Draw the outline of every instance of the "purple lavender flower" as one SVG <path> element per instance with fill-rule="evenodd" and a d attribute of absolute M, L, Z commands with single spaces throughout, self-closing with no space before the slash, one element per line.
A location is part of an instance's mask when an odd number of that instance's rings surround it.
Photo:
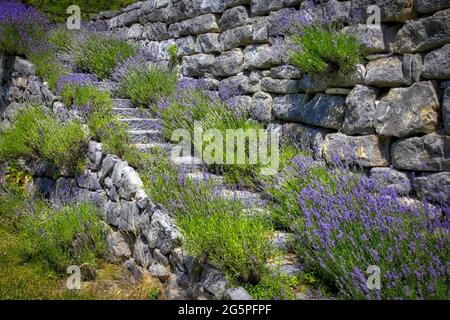
<path fill-rule="evenodd" d="M 97 79 L 94 75 L 90 74 L 78 73 L 71 73 L 67 75 L 63 75 L 58 81 L 56 89 L 58 93 L 62 93 L 61 92 L 65 84 L 77 85 L 81 86 L 88 85 L 95 83 Z"/>

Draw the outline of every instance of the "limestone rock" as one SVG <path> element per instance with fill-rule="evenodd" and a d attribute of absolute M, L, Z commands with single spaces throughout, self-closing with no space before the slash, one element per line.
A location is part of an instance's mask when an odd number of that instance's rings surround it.
<path fill-rule="evenodd" d="M 142 281 L 144 274 L 144 270 L 136 264 L 136 262 L 131 258 L 123 263 L 122 268 L 128 272 L 134 281 L 138 281 L 136 282 Z"/>
<path fill-rule="evenodd" d="M 248 45 L 252 43 L 253 39 L 253 33 L 251 25 L 246 25 L 229 30 L 225 31 L 220 35 L 219 40 L 225 51 L 230 49 Z"/>
<path fill-rule="evenodd" d="M 326 135 L 333 132 L 331 130 L 322 128 L 312 127 L 306 125 L 294 123 L 284 124 L 282 129 L 283 133 L 283 136 L 287 138 L 295 144 L 302 149 L 307 150 L 312 150 L 317 157 L 322 157 L 323 147 Z"/>
<path fill-rule="evenodd" d="M 135 39 L 133 40 L 139 39 L 142 37 L 144 29 L 143 26 L 137 23 L 135 24 L 134 24 L 129 28 L 127 36 L 127 39 Z"/>
<path fill-rule="evenodd" d="M 243 71 L 243 61 L 244 57 L 242 51 L 239 49 L 234 49 L 229 51 L 224 52 L 215 58 L 211 66 L 211 71 L 213 75 L 218 76 L 228 76 L 235 75 Z"/>
<path fill-rule="evenodd" d="M 449 135 L 450 135 L 450 87 L 449 87 L 445 89 L 443 99 L 443 105 L 442 109 L 443 115 L 443 120 L 446 134 Z"/>
<path fill-rule="evenodd" d="M 254 43 L 267 43 L 269 39 L 268 32 L 268 18 L 266 17 L 254 17 L 252 20 L 253 40 Z"/>
<path fill-rule="evenodd" d="M 396 193 L 400 195 L 404 195 L 409 194 L 412 188 L 411 186 L 411 182 L 407 174 L 396 170 L 391 168 L 372 168 L 370 171 L 370 177 L 376 181 L 377 186 L 378 190 L 389 188 L 393 189 Z"/>
<path fill-rule="evenodd" d="M 445 137 L 435 133 L 432 133 L 421 137 L 417 137 L 402 139 L 393 143 L 391 150 L 392 156 L 392 161 L 395 168 L 407 170 L 424 171 L 437 171 L 450 170 L 449 155 L 448 149 L 446 156 L 445 145 L 450 143 L 447 137 L 447 143 L 445 143 Z"/>
<path fill-rule="evenodd" d="M 282 65 L 284 66 L 279 66 L 271 68 L 271 77 L 275 79 L 300 79 L 303 75 L 303 71 L 293 66 L 287 65 Z"/>
<path fill-rule="evenodd" d="M 92 172 L 89 170 L 84 170 L 84 172 L 80 175 L 76 177 L 76 179 L 77 183 L 80 188 L 86 189 L 94 191 L 101 189 L 101 187 L 98 176 L 97 174 Z"/>
<path fill-rule="evenodd" d="M 195 37 L 191 36 L 187 36 L 187 37 L 180 38 L 175 40 L 176 45 L 178 49 L 180 55 L 183 56 L 191 55 L 195 53 L 196 53 L 196 41 Z"/>
<path fill-rule="evenodd" d="M 194 77 L 203 76 L 207 73 L 211 72 L 211 68 L 214 62 L 214 56 L 209 54 L 198 54 L 190 56 L 186 56 L 182 58 L 182 67 L 183 75 L 190 77 Z"/>
<path fill-rule="evenodd" d="M 415 10 L 419 13 L 423 14 L 432 13 L 436 11 L 442 10 L 450 7 L 450 1 L 448 0 L 438 0 L 440 1 L 432 0 L 414 0 L 414 2 Z"/>
<path fill-rule="evenodd" d="M 298 82 L 297 80 L 285 79 L 273 79 L 269 77 L 266 77 L 261 80 L 261 86 L 262 90 L 268 92 L 284 94 L 295 93 L 299 91 Z"/>
<path fill-rule="evenodd" d="M 376 25 L 359 24 L 355 26 L 344 27 L 341 32 L 354 36 L 357 40 L 360 45 L 362 50 L 367 54 L 381 53 L 389 51 L 389 50 L 395 41 L 395 38 L 398 31 L 398 27 L 388 27 L 385 25 L 380 26 Z"/>
<path fill-rule="evenodd" d="M 198 36 L 197 39 L 195 47 L 195 51 L 199 53 L 211 53 L 216 52 L 220 53 L 223 49 L 222 45 L 219 41 L 219 34 L 215 33 L 207 33 Z"/>
<path fill-rule="evenodd" d="M 319 92 L 311 101 L 304 105 L 301 117 L 303 122 L 310 125 L 333 129 L 341 129 L 344 117 L 346 106 L 345 98 L 338 96 L 330 96 Z"/>
<path fill-rule="evenodd" d="M 246 47 L 244 51 L 245 61 L 246 67 L 250 69 L 266 69 L 278 63 L 277 57 L 273 55 L 272 48 L 268 45 L 252 45 Z"/>
<path fill-rule="evenodd" d="M 134 260 L 141 266 L 145 268 L 147 268 L 154 260 L 152 253 L 148 245 L 147 241 L 144 236 L 139 236 L 136 240 L 135 245 L 134 243 L 133 256 Z"/>
<path fill-rule="evenodd" d="M 450 172 L 440 172 L 442 173 L 426 174 L 421 176 L 414 179 L 414 189 L 417 193 L 419 197 L 440 203 L 444 204 L 446 203 L 450 203 Z"/>
<path fill-rule="evenodd" d="M 96 171 L 100 169 L 102 160 L 103 158 L 103 149 L 102 144 L 96 142 L 91 140 L 92 141 L 89 141 L 88 147 L 87 156 L 90 162 L 89 168 L 94 171 Z"/>
<path fill-rule="evenodd" d="M 110 30 L 113 29 L 120 28 L 118 27 L 130 26 L 135 23 L 139 22 L 139 10 L 131 10 L 133 11 L 126 12 L 114 17 L 113 18 L 109 20 L 109 24 L 108 26 Z"/>
<path fill-rule="evenodd" d="M 252 105 L 250 113 L 251 117 L 256 120 L 263 122 L 270 122 L 272 119 L 272 103 L 273 103 L 271 95 L 263 92 L 258 92 L 253 95 Z"/>
<path fill-rule="evenodd" d="M 219 31 L 219 27 L 218 27 L 215 15 L 211 14 L 203 15 L 177 23 L 171 24 L 169 28 L 169 33 L 171 37 L 178 38 L 182 36 L 192 35 L 196 35 L 209 32 L 213 33 Z"/>
<path fill-rule="evenodd" d="M 275 117 L 281 120 L 296 122 L 301 122 L 302 107 L 306 103 L 307 99 L 306 95 L 298 94 L 289 94 L 287 95 L 281 96 L 273 98 L 273 112 Z"/>
<path fill-rule="evenodd" d="M 132 200 L 135 196 L 138 190 L 143 189 L 143 183 L 138 173 L 131 167 L 127 166 L 127 167 L 123 168 L 122 175 L 117 186 L 119 188 L 118 193 L 121 198 L 127 200 Z"/>
<path fill-rule="evenodd" d="M 228 300 L 252 300 L 252 298 L 248 292 L 242 287 L 237 288 L 227 289 L 225 294 Z"/>
<path fill-rule="evenodd" d="M 424 61 L 422 76 L 427 79 L 442 79 L 440 80 L 450 79 L 450 44 L 446 44 L 441 48 L 437 50 L 433 51 L 429 53 L 425 56 Z"/>
<path fill-rule="evenodd" d="M 365 79 L 365 84 L 380 87 L 395 87 L 402 86 L 408 84 L 405 78 L 403 71 L 403 58 L 398 56 L 394 56 L 387 58 L 379 59 L 369 62 L 367 66 L 367 71 Z"/>
<path fill-rule="evenodd" d="M 149 23 L 145 24 L 144 28 L 143 35 L 146 39 L 153 41 L 160 41 L 165 40 L 169 38 L 169 35 L 166 24 L 162 22 L 156 22 L 154 23 Z"/>
<path fill-rule="evenodd" d="M 20 75 L 24 76 L 25 77 L 30 76 L 34 76 L 36 73 L 34 65 L 29 61 L 19 57 L 15 57 L 14 60 L 13 64 L 12 69 Z"/>
<path fill-rule="evenodd" d="M 247 8 L 243 6 L 239 6 L 230 9 L 224 12 L 220 20 L 219 21 L 219 25 L 221 32 L 231 29 L 239 27 L 244 25 L 248 23 L 249 22 L 249 18 L 247 10 Z"/>
<path fill-rule="evenodd" d="M 440 47 L 440 46 L 444 45 L 450 41 L 450 9 L 445 9 L 447 10 L 440 11 L 431 16 L 407 22 L 399 32 L 397 35 L 395 49 L 400 53 L 410 53 L 421 52 Z"/>
<path fill-rule="evenodd" d="M 350 16 L 357 20 L 361 23 L 366 21 L 368 17 L 367 8 L 371 5 L 377 5 L 381 10 L 381 22 L 404 22 L 411 19 L 415 17 L 415 12 L 413 6 L 413 0 L 398 0 L 394 1 L 390 0 L 351 0 Z"/>
<path fill-rule="evenodd" d="M 145 236 L 148 242 L 149 248 L 159 248 L 163 255 L 167 255 L 169 252 L 180 244 L 181 235 L 174 223 L 166 213 L 157 209 L 153 214 L 151 220 L 148 230 L 143 230 Z"/>
<path fill-rule="evenodd" d="M 376 108 L 376 101 L 378 92 L 377 88 L 357 85 L 346 98 L 346 105 L 347 105 L 343 127 L 343 132 L 350 135 L 359 134 L 371 134 L 375 132 L 373 124 Z"/>
<path fill-rule="evenodd" d="M 328 134 L 326 137 L 323 148 L 323 153 L 326 160 L 333 163 L 336 157 L 342 161 L 354 162 L 364 167 L 378 167 L 389 166 L 389 151 L 388 144 L 381 140 L 377 135 L 355 136 L 347 136 L 340 133 Z"/>
<path fill-rule="evenodd" d="M 244 75 L 238 75 L 227 78 L 221 82 L 221 86 L 228 88 L 230 92 L 242 94 L 254 93 L 260 90 L 260 88 L 259 81 L 253 81 L 248 77 Z"/>
<path fill-rule="evenodd" d="M 113 263 L 130 258 L 132 254 L 128 244 L 120 231 L 111 231 L 107 237 L 107 243 L 108 247 L 107 256 L 109 261 Z"/>
<path fill-rule="evenodd" d="M 382 98 L 376 111 L 374 125 L 377 133 L 383 136 L 388 136 L 405 137 L 413 134 L 424 133 L 430 133 L 434 131 L 438 124 L 438 116 L 439 104 L 435 89 L 431 82 L 414 83 L 411 87 L 405 88 L 396 88 L 389 91 L 388 95 Z"/>

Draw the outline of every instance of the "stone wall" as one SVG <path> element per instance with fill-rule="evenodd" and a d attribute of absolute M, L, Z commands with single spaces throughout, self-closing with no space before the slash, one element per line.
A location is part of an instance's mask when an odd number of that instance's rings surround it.
<path fill-rule="evenodd" d="M 181 69 L 184 77 L 204 78 L 212 90 L 225 87 L 238 95 L 239 106 L 249 111 L 252 117 L 263 122 L 280 124 L 287 135 L 293 136 L 306 147 L 313 148 L 317 155 L 330 160 L 334 156 L 347 157 L 349 148 L 354 150 L 356 162 L 363 166 L 383 183 L 395 186 L 400 193 L 414 192 L 437 201 L 445 200 L 450 191 L 450 81 L 450 1 L 392 0 L 317 1 L 316 12 L 338 12 L 340 22 L 346 25 L 341 32 L 355 32 L 364 50 L 365 61 L 351 74 L 309 75 L 287 64 L 283 34 L 286 18 L 295 14 L 308 2 L 300 0 L 152 0 L 136 3 L 118 12 L 102 12 L 92 19 L 92 24 L 99 30 L 109 30 L 137 43 L 141 49 L 163 60 L 168 59 L 166 49 L 171 44 L 176 44 L 182 57 Z M 365 25 L 367 6 L 377 4 L 381 9 L 382 26 Z"/>
<path fill-rule="evenodd" d="M 77 176 L 63 175 L 56 179 L 54 173 L 44 161 L 23 164 L 24 168 L 32 174 L 33 180 L 30 191 L 39 193 L 57 207 L 69 204 L 75 204 L 86 201 L 98 207 L 110 229 L 107 239 L 108 245 L 108 260 L 114 263 L 121 263 L 137 280 L 146 272 L 166 283 L 166 290 L 165 294 L 168 299 L 208 299 L 215 298 L 246 299 L 250 298 L 243 288 L 231 289 L 223 274 L 208 265 L 198 263 L 181 248 L 181 235 L 172 216 L 166 211 L 156 205 L 147 195 L 138 173 L 123 160 L 102 150 L 102 144 L 91 140 L 88 145 L 86 167 L 83 173 Z M 43 106 L 45 111 L 55 114 L 60 120 L 65 121 L 77 117 L 76 111 L 69 110 L 59 101 L 57 96 L 36 76 L 33 64 L 19 57 L 0 57 L 0 91 L 2 99 L 0 107 L 0 128 L 7 128 L 16 114 L 33 102 Z"/>

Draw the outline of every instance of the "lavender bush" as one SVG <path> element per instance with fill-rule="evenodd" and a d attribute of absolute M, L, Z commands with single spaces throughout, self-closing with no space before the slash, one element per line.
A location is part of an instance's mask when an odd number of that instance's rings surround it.
<path fill-rule="evenodd" d="M 0 0 L 0 50 L 9 55 L 23 55 L 29 50 L 36 46 L 44 38 L 46 33 L 51 29 L 51 25 L 48 19 L 43 14 L 31 7 L 15 1 L 8 1 Z"/>
<path fill-rule="evenodd" d="M 442 217 L 438 208 L 425 203 L 418 205 L 410 205 L 397 196 L 392 189 L 386 189 L 375 193 L 375 182 L 368 178 L 346 174 L 334 175 L 330 182 L 322 179 L 309 179 L 307 184 L 296 189 L 291 195 L 297 194 L 298 206 L 286 218 L 290 228 L 297 234 L 297 249 L 318 272 L 337 286 L 341 295 L 346 298 L 359 299 L 448 299 L 448 274 L 450 266 L 449 223 L 446 216 Z M 367 277 L 366 270 L 371 264 L 381 268 L 381 290 L 369 290 L 366 284 Z M 310 168 L 311 161 L 307 158 L 298 159 L 297 168 Z M 444 208 L 444 212 L 448 213 L 448 203 Z"/>
<path fill-rule="evenodd" d="M 286 32 L 288 36 L 288 45 L 289 63 L 294 66 L 298 67 L 306 72 L 315 73 L 340 72 L 346 73 L 352 71 L 361 59 L 360 48 L 356 38 L 352 35 L 346 34 L 339 31 L 341 27 L 338 20 L 339 16 L 331 8 L 325 7 L 318 9 L 313 1 L 306 1 L 300 10 L 294 14 L 285 15 L 280 17 L 279 25 L 289 25 L 290 27 Z"/>

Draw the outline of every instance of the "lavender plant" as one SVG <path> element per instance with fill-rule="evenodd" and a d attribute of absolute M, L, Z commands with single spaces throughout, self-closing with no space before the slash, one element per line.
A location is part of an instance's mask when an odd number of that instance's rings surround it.
<path fill-rule="evenodd" d="M 289 180 L 283 187 L 281 208 L 286 209 L 283 224 L 295 232 L 297 250 L 323 278 L 336 286 L 343 297 L 354 299 L 448 299 L 448 275 L 450 264 L 449 229 L 450 225 L 446 216 L 440 216 L 440 209 L 425 202 L 421 205 L 410 206 L 398 197 L 392 189 L 385 189 L 378 192 L 374 181 L 361 175 L 352 175 L 340 170 L 327 173 L 325 167 L 317 167 L 309 157 L 295 158 L 294 162 L 298 178 Z M 369 290 L 366 281 L 369 275 L 364 273 L 371 264 L 381 268 L 381 290 Z M 314 168 L 320 168 L 321 174 L 313 174 Z M 444 207 L 444 212 L 448 212 L 448 203 Z"/>
<path fill-rule="evenodd" d="M 334 12 L 315 10 L 313 1 L 307 1 L 308 5 L 303 6 L 297 14 L 287 17 L 282 17 L 283 21 L 287 19 L 290 27 L 287 32 L 288 38 L 288 51 L 290 64 L 310 73 L 324 73 L 337 72 L 348 73 L 354 69 L 361 59 L 360 47 L 355 37 L 351 35 L 340 32 L 340 26 L 336 19 L 337 17 Z"/>
<path fill-rule="evenodd" d="M 51 25 L 48 19 L 41 13 L 34 8 L 15 1 L 6 1 L 2 0 L 0 3 L 0 50 L 9 55 L 23 55 L 45 38 L 46 33 L 51 29 Z"/>
<path fill-rule="evenodd" d="M 133 46 L 122 40 L 114 37 L 95 33 L 89 33 L 82 36 L 75 54 L 75 65 L 82 71 L 95 74 L 100 79 L 104 79 L 109 77 L 114 71 L 117 64 L 123 61 L 136 53 L 136 50 Z"/>
<path fill-rule="evenodd" d="M 138 106 L 147 107 L 151 107 L 158 102 L 159 99 L 164 96 L 169 96 L 174 93 L 176 84 L 176 74 L 166 68 L 147 62 L 152 58 L 142 52 L 136 55 L 127 59 L 117 66 L 113 76 L 119 83 L 119 91 L 124 97 L 129 98 Z"/>

